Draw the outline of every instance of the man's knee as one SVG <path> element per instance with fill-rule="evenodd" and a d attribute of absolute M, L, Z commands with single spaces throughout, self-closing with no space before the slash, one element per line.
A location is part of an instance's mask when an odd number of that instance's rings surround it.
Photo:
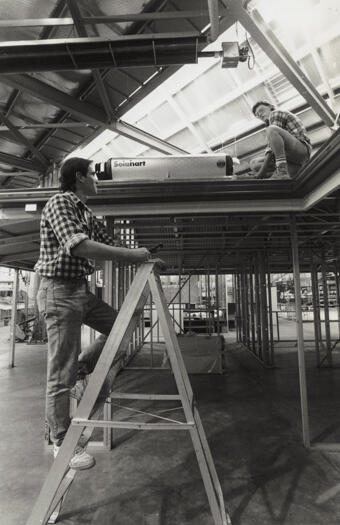
<path fill-rule="evenodd" d="M 280 135 L 283 129 L 276 125 L 269 125 L 266 129 L 267 138 L 268 137 L 275 135 Z"/>

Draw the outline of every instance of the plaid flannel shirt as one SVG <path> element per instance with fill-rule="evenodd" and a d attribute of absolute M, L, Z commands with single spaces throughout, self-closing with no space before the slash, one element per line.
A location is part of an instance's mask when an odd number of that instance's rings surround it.
<path fill-rule="evenodd" d="M 310 156 L 312 148 L 310 140 L 307 135 L 306 130 L 301 120 L 291 112 L 278 110 L 272 110 L 269 115 L 269 125 L 275 125 L 282 128 L 286 130 L 301 142 L 304 143 L 307 147 Z M 265 151 L 265 155 L 266 154 L 271 152 L 271 148 L 268 146 Z"/>
<path fill-rule="evenodd" d="M 47 202 L 42 212 L 40 227 L 41 244 L 39 258 L 35 266 L 35 271 L 39 274 L 46 277 L 56 277 L 68 279 L 81 279 L 94 272 L 94 262 L 85 258 L 72 255 L 72 249 L 85 239 L 89 239 L 111 245 L 117 244 L 113 238 L 106 232 L 105 227 L 99 220 L 95 218 L 91 210 L 71 191 L 54 195 Z"/>

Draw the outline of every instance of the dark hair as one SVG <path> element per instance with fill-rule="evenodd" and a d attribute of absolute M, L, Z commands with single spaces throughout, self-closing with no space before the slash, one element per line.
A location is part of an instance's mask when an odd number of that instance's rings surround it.
<path fill-rule="evenodd" d="M 59 179 L 61 191 L 74 191 L 76 187 L 76 173 L 79 172 L 86 177 L 88 168 L 92 162 L 91 160 L 77 157 L 73 157 L 66 160 L 61 166 Z"/>
<path fill-rule="evenodd" d="M 257 108 L 262 105 L 269 107 L 273 110 L 275 107 L 275 106 L 267 101 L 259 101 L 253 106 L 252 111 L 255 116 Z"/>

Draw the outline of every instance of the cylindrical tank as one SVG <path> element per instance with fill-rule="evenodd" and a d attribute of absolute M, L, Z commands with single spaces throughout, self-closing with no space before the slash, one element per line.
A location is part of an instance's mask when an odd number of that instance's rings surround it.
<path fill-rule="evenodd" d="M 224 179 L 233 175 L 233 162 L 231 157 L 227 155 L 203 155 L 195 156 L 191 155 L 171 156 L 160 157 L 112 158 L 103 163 L 96 163 L 95 168 L 99 181 L 110 181 L 117 182 L 137 180 L 161 181 L 166 180 L 181 180 Z"/>

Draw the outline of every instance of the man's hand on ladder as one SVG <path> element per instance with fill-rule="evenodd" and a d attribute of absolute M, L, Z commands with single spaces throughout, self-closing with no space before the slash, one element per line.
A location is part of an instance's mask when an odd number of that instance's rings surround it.
<path fill-rule="evenodd" d="M 150 260 L 155 264 L 156 269 L 163 271 L 166 270 L 167 266 L 164 260 L 160 258 L 154 258 L 152 256 Z M 163 243 L 160 243 L 156 245 L 149 248 L 150 255 L 151 254 L 153 254 L 157 253 L 158 250 L 163 247 Z"/>

